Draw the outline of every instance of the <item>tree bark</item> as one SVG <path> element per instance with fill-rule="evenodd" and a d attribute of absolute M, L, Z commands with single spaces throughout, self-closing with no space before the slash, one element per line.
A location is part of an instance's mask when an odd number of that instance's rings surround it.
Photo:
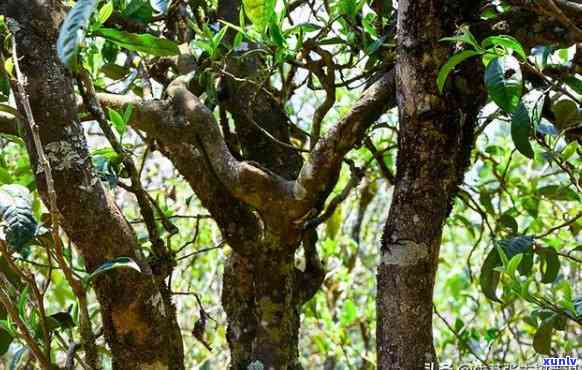
<path fill-rule="evenodd" d="M 294 253 L 267 253 L 255 262 L 234 254 L 230 258 L 229 265 L 225 272 L 222 302 L 228 317 L 228 327 L 227 338 L 231 351 L 231 369 L 246 370 L 250 364 L 261 364 L 266 369 L 283 369 L 296 370 L 300 368 L 298 357 L 298 339 L 300 303 L 294 299 L 296 292 L 294 269 Z M 241 271 L 248 273 L 241 276 Z"/>
<path fill-rule="evenodd" d="M 468 93 L 449 88 L 442 96 L 437 92 L 436 73 L 449 56 L 448 44 L 438 43 L 440 38 L 454 34 L 456 25 L 468 20 L 478 11 L 480 5 L 454 1 L 421 0 L 417 1 L 399 0 L 397 34 L 398 42 L 396 76 L 399 113 L 399 150 L 397 160 L 397 173 L 393 198 L 383 235 L 378 273 L 377 314 L 377 343 L 378 369 L 423 369 L 426 363 L 436 362 L 432 333 L 432 296 L 444 223 L 452 207 L 452 200 L 469 163 L 473 140 L 474 123 L 485 96 L 477 86 Z M 468 81 L 481 81 L 482 75 L 478 61 L 453 78 L 464 78 Z"/>
<path fill-rule="evenodd" d="M 260 364 L 266 369 L 277 369 L 298 370 L 302 369 L 298 356 L 298 348 L 301 306 L 313 297 L 322 284 L 325 273 L 319 261 L 315 247 L 317 237 L 314 230 L 308 230 L 303 236 L 303 246 L 306 258 L 306 266 L 303 271 L 295 267 L 295 251 L 299 245 L 295 242 L 288 244 L 288 240 L 297 240 L 292 234 L 282 238 L 271 234 L 260 244 L 264 253 L 250 258 L 244 257 L 235 252 L 231 255 L 225 268 L 222 302 L 228 317 L 227 339 L 231 350 L 231 370 L 246 370 L 250 364 Z"/>
<path fill-rule="evenodd" d="M 169 290 L 161 277 L 154 276 L 140 252 L 136 236 L 133 230 L 101 183 L 93 170 L 84 134 L 77 115 L 72 76 L 58 60 L 55 48 L 58 29 L 64 13 L 58 2 L 46 0 L 26 1 L 9 0 L 0 4 L 0 14 L 6 15 L 15 38 L 22 70 L 27 80 L 26 90 L 30 100 L 44 150 L 50 162 L 57 198 L 57 205 L 62 218 L 62 226 L 84 259 L 88 273 L 93 271 L 103 263 L 116 257 L 131 257 L 141 266 L 143 273 L 121 269 L 109 272 L 95 278 L 94 285 L 100 305 L 105 337 L 112 353 L 113 370 L 183 370 L 183 353 L 181 336 Z M 32 132 L 24 132 L 32 168 L 39 168 L 38 158 L 32 142 Z M 47 205 L 46 183 L 42 171 L 34 171 L 37 185 L 43 199 Z"/>

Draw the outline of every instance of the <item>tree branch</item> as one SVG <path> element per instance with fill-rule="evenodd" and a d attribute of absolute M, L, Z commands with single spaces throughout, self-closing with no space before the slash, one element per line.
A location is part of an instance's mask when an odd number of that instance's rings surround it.
<path fill-rule="evenodd" d="M 390 107 L 396 105 L 394 78 L 394 72 L 390 71 L 370 87 L 359 100 L 348 114 L 318 142 L 307 161 L 304 165 L 296 182 L 294 190 L 296 198 L 305 203 L 306 207 L 320 206 L 333 187 L 341 169 L 341 163 L 344 157 L 357 143 L 361 141 L 367 129 Z"/>
<path fill-rule="evenodd" d="M 273 207 L 277 203 L 293 199 L 291 191 L 292 183 L 273 173 L 243 161 L 238 161 L 232 154 L 225 143 L 219 128 L 211 112 L 187 88 L 187 84 L 183 78 L 178 78 L 168 87 L 167 94 L 174 103 L 177 125 L 181 126 L 180 135 L 187 138 L 193 144 L 203 151 L 211 165 L 213 171 L 222 184 L 227 188 L 234 197 L 260 210 Z"/>

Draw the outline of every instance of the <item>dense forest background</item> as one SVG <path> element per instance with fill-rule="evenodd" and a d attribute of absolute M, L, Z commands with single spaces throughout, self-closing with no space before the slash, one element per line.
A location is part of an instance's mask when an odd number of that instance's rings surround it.
<path fill-rule="evenodd" d="M 225 369 L 338 369 L 417 369 L 437 359 L 442 364 L 533 364 L 545 356 L 570 355 L 582 360 L 582 236 L 581 178 L 582 6 L 578 1 L 443 1 L 395 2 L 374 0 L 286 1 L 264 0 L 228 1 L 136 0 L 18 1 L 0 0 L 0 221 L 0 369 Z"/>

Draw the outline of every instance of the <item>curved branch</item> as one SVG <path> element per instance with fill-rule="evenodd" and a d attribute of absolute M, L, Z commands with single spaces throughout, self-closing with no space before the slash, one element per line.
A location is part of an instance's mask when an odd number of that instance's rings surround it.
<path fill-rule="evenodd" d="M 347 152 L 361 141 L 366 131 L 388 108 L 396 105 L 394 74 L 393 70 L 386 73 L 366 91 L 348 114 L 318 142 L 307 161 L 304 165 L 295 184 L 294 192 L 297 199 L 304 202 L 308 209 L 314 206 L 321 205 L 327 195 L 331 191 L 339 174 L 341 163 Z"/>
<path fill-rule="evenodd" d="M 238 161 L 231 153 L 227 146 L 211 111 L 193 94 L 187 88 L 182 79 L 178 79 L 169 86 L 167 93 L 174 103 L 175 113 L 179 121 L 184 119 L 184 125 L 181 130 L 182 134 L 197 142 L 198 146 L 203 150 L 211 165 L 213 171 L 221 182 L 231 193 L 236 198 L 260 210 L 270 207 L 273 201 L 284 201 L 285 198 L 292 199 L 290 182 L 271 172 L 255 166 L 248 162 Z"/>

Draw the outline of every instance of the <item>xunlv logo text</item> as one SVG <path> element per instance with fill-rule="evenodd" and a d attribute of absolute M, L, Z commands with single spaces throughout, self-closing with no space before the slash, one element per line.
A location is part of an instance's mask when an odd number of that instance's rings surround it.
<path fill-rule="evenodd" d="M 577 358 L 568 356 L 564 357 L 554 357 L 544 358 L 543 361 L 543 366 L 576 366 L 577 362 Z"/>

